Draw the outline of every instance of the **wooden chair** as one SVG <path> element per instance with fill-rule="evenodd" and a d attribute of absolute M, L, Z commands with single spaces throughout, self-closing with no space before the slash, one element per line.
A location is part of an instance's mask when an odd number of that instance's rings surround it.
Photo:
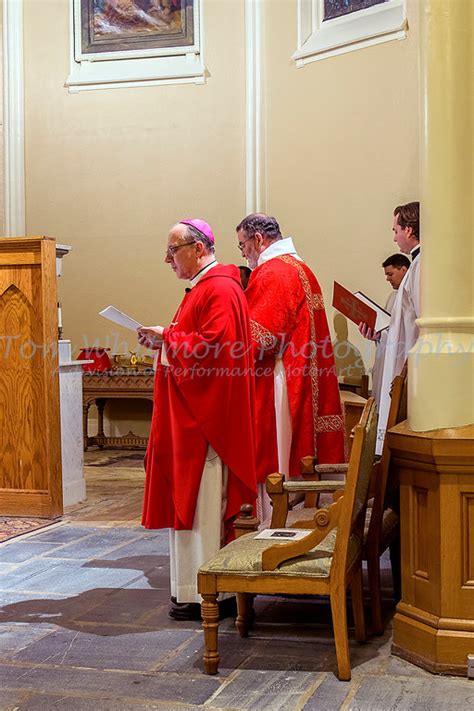
<path fill-rule="evenodd" d="M 401 577 L 399 539 L 400 541 L 399 518 L 399 483 L 391 473 L 391 453 L 385 439 L 381 458 L 374 463 L 369 492 L 370 504 L 368 508 L 365 532 L 363 557 L 367 562 L 371 609 L 372 631 L 376 634 L 383 634 L 380 573 L 380 557 L 386 549 L 390 548 L 394 595 L 397 601 L 400 597 L 400 581 Z M 407 366 L 405 365 L 400 375 L 393 379 L 391 391 L 391 402 L 387 422 L 387 431 L 407 418 Z"/>
<path fill-rule="evenodd" d="M 202 611 L 205 644 L 204 663 L 207 674 L 217 674 L 219 659 L 217 646 L 219 615 L 217 597 L 220 592 L 236 592 L 238 613 L 236 624 L 241 637 L 247 637 L 252 615 L 253 598 L 257 594 L 328 595 L 330 600 L 337 657 L 338 675 L 341 680 L 349 680 L 351 676 L 346 609 L 346 590 L 351 585 L 356 640 L 365 641 L 361 564 L 366 502 L 375 448 L 377 416 L 374 401 L 369 399 L 360 422 L 356 427 L 344 492 L 335 494 L 333 503 L 326 509 L 319 509 L 314 516 L 314 526 L 302 540 L 275 543 L 275 539 L 257 539 L 254 532 L 242 536 L 226 546 L 198 571 L 198 589 L 203 598 Z"/>
<path fill-rule="evenodd" d="M 380 573 L 380 557 L 387 548 L 391 549 L 392 573 L 395 597 L 399 597 L 400 579 L 399 551 L 396 546 L 399 539 L 399 524 L 398 507 L 396 501 L 398 489 L 397 483 L 390 480 L 390 450 L 385 443 L 380 460 L 374 461 L 369 490 L 369 502 L 365 524 L 363 558 L 367 561 L 371 615 L 371 631 L 376 634 L 383 634 Z M 314 465 L 313 457 L 305 457 L 302 461 L 302 471 L 306 477 L 306 481 L 285 481 L 281 475 L 273 475 L 266 480 L 267 491 L 271 498 L 273 507 L 271 523 L 272 527 L 290 527 L 299 528 L 312 527 L 316 509 L 308 505 L 308 495 L 315 498 L 317 507 L 320 494 L 343 490 L 345 482 L 320 479 L 321 475 L 340 474 L 342 470 L 341 464 L 331 471 L 331 465 Z M 405 366 L 401 374 L 393 380 L 391 394 L 391 403 L 387 423 L 387 430 L 406 418 L 407 402 L 407 391 L 406 384 L 407 370 Z M 289 495 L 302 492 L 306 495 L 304 507 L 291 509 L 288 503 Z M 313 482 L 309 481 L 314 471 Z"/>
<path fill-rule="evenodd" d="M 352 432 L 355 426 L 359 421 L 366 403 L 367 399 L 348 391 L 340 393 L 345 426 L 345 441 L 346 459 L 348 460 L 350 454 L 352 439 Z M 348 466 L 347 462 L 338 464 L 319 464 L 316 458 L 312 456 L 302 457 L 301 464 L 301 475 L 304 481 L 319 481 L 328 477 L 337 477 L 341 482 L 341 488 L 343 487 Z M 314 508 L 319 506 L 319 495 L 315 492 L 295 492 L 290 498 L 289 506 L 290 510 L 303 501 L 305 508 Z M 332 482 L 336 485 L 337 482 Z"/>
<path fill-rule="evenodd" d="M 350 377 L 348 378 L 345 377 L 339 378 L 339 387 L 341 391 L 349 391 L 358 394 L 364 398 L 367 399 L 369 395 L 369 376 L 364 373 L 359 378 L 355 379 Z"/>

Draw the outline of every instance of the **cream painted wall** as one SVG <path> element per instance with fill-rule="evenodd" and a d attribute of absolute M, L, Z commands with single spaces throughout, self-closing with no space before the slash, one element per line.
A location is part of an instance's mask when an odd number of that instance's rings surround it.
<path fill-rule="evenodd" d="M 245 71 L 244 0 L 204 0 L 204 59 L 210 75 L 204 86 L 182 85 L 87 92 L 72 95 L 62 86 L 69 70 L 69 0 L 25 0 L 26 147 L 27 234 L 47 234 L 73 246 L 73 251 L 64 261 L 60 289 L 65 337 L 71 338 L 75 347 L 96 343 L 121 351 L 135 348 L 133 334 L 110 327 L 96 312 L 111 302 L 146 323 L 168 322 L 184 288 L 162 262 L 165 239 L 169 226 L 182 216 L 200 215 L 215 227 L 222 261 L 240 261 L 234 243 L 234 227 L 245 211 Z M 351 289 L 359 288 L 383 303 L 389 292 L 379 264 L 396 249 L 391 237 L 391 214 L 395 204 L 418 198 L 418 0 L 408 0 L 410 30 L 406 41 L 390 42 L 297 68 L 290 57 L 296 47 L 296 0 L 263 0 L 265 31 L 265 65 L 266 209 L 278 217 L 284 233 L 294 235 L 299 250 L 318 275 L 329 305 L 334 277 Z M 373 347 L 350 325 L 350 339 L 361 348 L 367 367 L 373 360 Z M 114 432 L 127 432 L 129 424 L 124 421 Z M 332 323 L 333 308 L 327 308 Z"/>
<path fill-rule="evenodd" d="M 239 260 L 234 243 L 233 226 L 241 219 L 245 206 L 245 111 L 244 4 L 239 0 L 203 0 L 205 64 L 210 75 L 204 85 L 178 85 L 97 91 L 69 94 L 63 85 L 69 71 L 69 0 L 24 0 L 27 235 L 46 234 L 74 247 L 65 259 L 59 287 L 65 338 L 72 339 L 74 352 L 82 345 L 100 344 L 120 353 L 137 348 L 133 333 L 117 328 L 96 314 L 105 306 L 112 303 L 146 324 L 169 323 L 185 287 L 162 261 L 169 227 L 182 217 L 199 216 L 210 222 L 216 233 L 221 261 Z M 148 404 L 138 407 L 125 404 L 136 434 L 145 434 L 149 426 Z M 123 415 L 124 407 L 112 404 L 113 424 L 106 425 L 111 434 L 126 434 L 132 425 Z M 89 431 L 94 432 L 93 417 Z"/>
<path fill-rule="evenodd" d="M 333 279 L 337 280 L 352 290 L 360 289 L 383 304 L 389 293 L 380 264 L 385 258 L 398 250 L 391 237 L 391 215 L 395 205 L 419 198 L 418 111 L 418 0 L 408 0 L 409 31 L 407 40 L 390 42 L 315 62 L 299 69 L 290 58 L 296 47 L 296 0 L 265 0 L 266 96 L 267 210 L 279 219 L 283 232 L 294 236 L 299 251 L 318 276 L 324 292 L 330 323 L 335 313 L 331 306 Z M 356 327 L 350 324 L 349 338 L 361 349 L 367 366 L 373 362 L 373 346 L 359 336 Z"/>
<path fill-rule="evenodd" d="M 231 229 L 241 218 L 245 201 L 244 8 L 241 0 L 204 0 L 205 63 L 210 74 L 205 85 L 179 85 L 96 91 L 71 94 L 63 87 L 69 69 L 69 0 L 25 0 L 26 152 L 27 234 L 47 234 L 74 248 L 64 261 L 60 287 L 65 337 L 71 338 L 75 347 L 97 342 L 121 351 L 136 347 L 133 333 L 116 329 L 96 313 L 111 302 L 144 323 L 168 322 L 184 288 L 162 259 L 169 227 L 181 217 L 200 216 L 211 222 L 219 241 L 219 253 L 222 261 L 239 258 L 232 240 L 227 239 Z"/>

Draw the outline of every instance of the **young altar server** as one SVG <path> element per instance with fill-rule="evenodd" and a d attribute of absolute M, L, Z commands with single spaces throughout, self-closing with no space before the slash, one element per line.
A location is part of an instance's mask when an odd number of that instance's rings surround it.
<path fill-rule="evenodd" d="M 380 398 L 378 430 L 376 452 L 381 453 L 385 436 L 387 419 L 390 406 L 390 391 L 392 382 L 395 376 L 401 373 L 409 352 L 416 342 L 419 331 L 416 321 L 420 313 L 420 244 L 419 201 L 395 207 L 392 224 L 393 238 L 399 247 L 401 252 L 411 257 L 411 265 L 399 286 L 393 307 L 386 343 Z M 378 334 L 374 333 L 364 324 L 359 324 L 361 334 L 372 340 L 377 340 Z"/>

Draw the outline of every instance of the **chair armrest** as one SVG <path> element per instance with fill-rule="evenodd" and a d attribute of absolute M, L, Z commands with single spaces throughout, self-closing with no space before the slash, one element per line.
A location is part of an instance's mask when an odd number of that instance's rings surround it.
<path fill-rule="evenodd" d="M 341 463 L 339 464 L 318 464 L 314 466 L 314 470 L 315 474 L 321 475 L 336 474 L 346 474 L 348 470 L 348 463 Z"/>
<path fill-rule="evenodd" d="M 327 509 L 318 509 L 315 514 L 314 520 L 315 528 L 310 530 L 309 534 L 300 540 L 284 544 L 279 543 L 271 546 L 262 552 L 262 571 L 274 571 L 281 563 L 287 560 L 304 555 L 321 542 L 335 526 L 337 526 L 340 514 L 343 504 L 343 495 Z"/>
<path fill-rule="evenodd" d="M 288 493 L 301 492 L 315 492 L 322 493 L 326 491 L 334 491 L 344 489 L 346 485 L 344 481 L 336 481 L 325 480 L 321 481 L 285 481 L 283 484 L 283 490 Z"/>
<path fill-rule="evenodd" d="M 346 475 L 348 465 L 346 463 L 336 464 L 319 464 L 317 458 L 313 456 L 306 456 L 301 459 L 301 475 L 304 481 L 317 481 L 332 475 Z M 305 508 L 317 508 L 319 505 L 319 491 L 305 492 Z"/>

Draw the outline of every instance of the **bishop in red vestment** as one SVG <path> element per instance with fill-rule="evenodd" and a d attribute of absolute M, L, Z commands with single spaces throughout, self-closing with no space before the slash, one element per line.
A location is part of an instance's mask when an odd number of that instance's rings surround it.
<path fill-rule="evenodd" d="M 166 261 L 180 279 L 190 279 L 190 284 L 169 328 L 159 326 L 139 329 L 139 343 L 158 350 L 151 432 L 145 461 L 146 481 L 142 523 L 147 528 L 171 528 L 170 547 L 173 607 L 169 613 L 177 619 L 187 619 L 184 612 L 200 599 L 196 587 L 197 569 L 232 537 L 232 523 L 243 503 L 254 502 L 256 494 L 255 455 L 253 425 L 253 360 L 248 308 L 237 267 L 217 264 L 214 253 L 214 237 L 208 224 L 200 220 L 186 220 L 173 227 L 169 235 Z"/>
<path fill-rule="evenodd" d="M 252 337 L 255 345 L 256 377 L 257 480 L 262 483 L 269 473 L 277 471 L 293 477 L 300 475 L 300 458 L 307 455 L 315 455 L 320 463 L 338 463 L 344 461 L 344 425 L 332 346 L 320 287 L 315 276 L 297 254 L 291 238 L 283 239 L 276 219 L 262 214 L 253 214 L 244 219 L 237 228 L 239 248 L 253 270 L 246 292 L 250 310 Z"/>

